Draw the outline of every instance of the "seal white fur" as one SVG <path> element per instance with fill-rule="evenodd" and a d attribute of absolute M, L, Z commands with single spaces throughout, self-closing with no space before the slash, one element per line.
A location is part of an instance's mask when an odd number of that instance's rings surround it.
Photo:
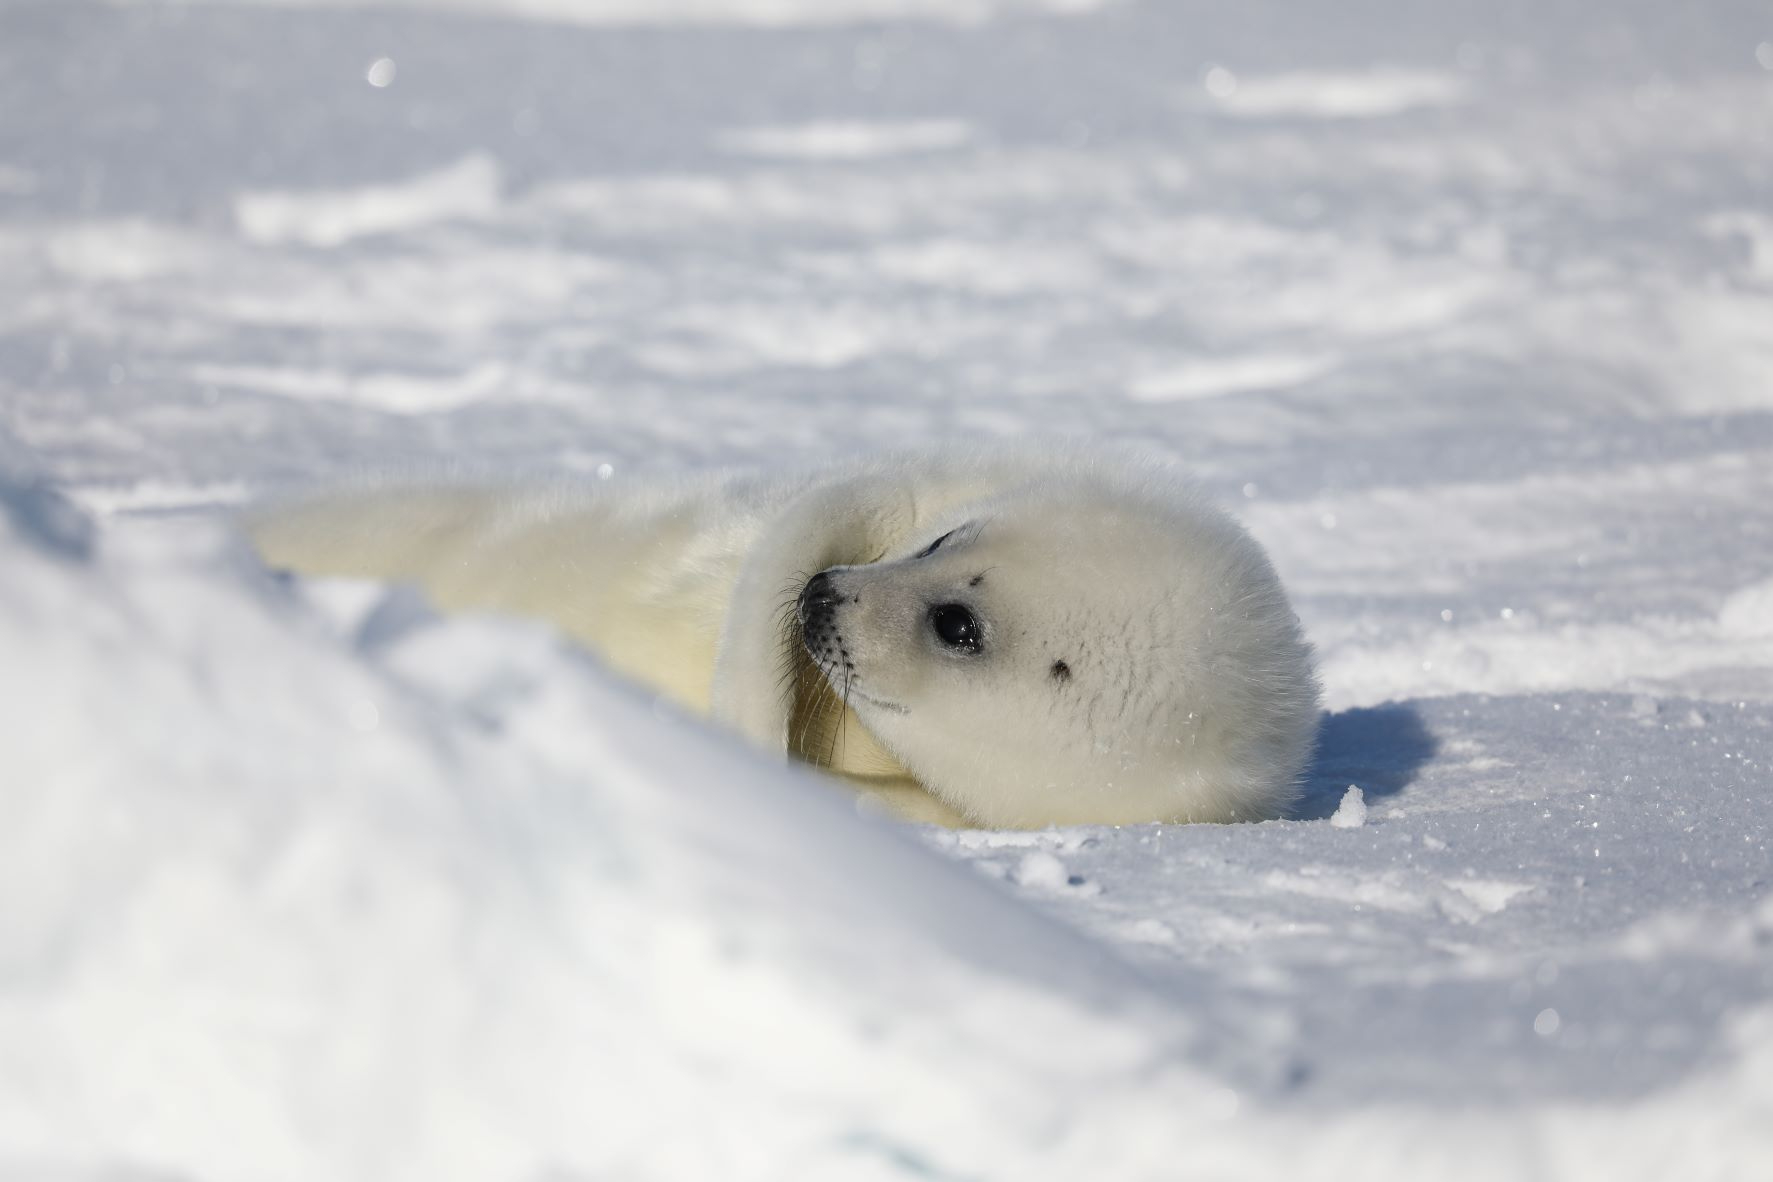
<path fill-rule="evenodd" d="M 1291 803 L 1315 733 L 1318 697 L 1307 648 L 1277 579 L 1256 542 L 1173 472 L 1150 463 L 1074 450 L 1011 449 L 895 456 L 784 476 L 742 476 L 631 491 L 607 484 L 520 488 L 458 483 L 358 489 L 261 510 L 248 519 L 251 534 L 269 564 L 302 572 L 415 581 L 442 610 L 492 610 L 546 619 L 589 646 L 615 669 L 762 744 L 856 779 L 895 812 L 918 819 L 1008 827 L 1152 821 L 1226 821 L 1274 816 Z M 983 640 L 976 651 L 946 645 L 930 621 L 941 604 L 966 605 Z M 825 599 L 810 609 L 802 589 L 824 571 Z"/>

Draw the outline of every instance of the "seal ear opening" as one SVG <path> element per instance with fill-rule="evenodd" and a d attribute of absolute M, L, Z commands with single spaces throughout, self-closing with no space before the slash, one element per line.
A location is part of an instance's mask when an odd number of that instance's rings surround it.
<path fill-rule="evenodd" d="M 1062 684 L 1069 681 L 1071 677 L 1071 671 L 1069 666 L 1063 659 L 1054 661 L 1050 667 L 1049 673 L 1052 680 Z"/>

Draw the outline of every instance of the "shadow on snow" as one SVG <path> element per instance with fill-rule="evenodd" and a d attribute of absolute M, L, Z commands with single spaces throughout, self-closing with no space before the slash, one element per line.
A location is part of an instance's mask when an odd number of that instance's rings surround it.
<path fill-rule="evenodd" d="M 1368 801 L 1392 796 L 1414 781 L 1427 761 L 1437 753 L 1438 743 L 1415 706 L 1398 702 L 1325 714 L 1321 720 L 1316 755 L 1309 770 L 1302 798 L 1292 815 L 1299 820 L 1323 819 L 1334 813 L 1349 784 L 1359 785 Z"/>

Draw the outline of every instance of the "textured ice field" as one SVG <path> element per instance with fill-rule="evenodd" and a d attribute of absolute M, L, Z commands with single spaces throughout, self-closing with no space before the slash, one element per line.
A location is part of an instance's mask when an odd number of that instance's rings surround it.
<path fill-rule="evenodd" d="M 1086 0 L 477 0 L 167 4 L 0 1 L 0 1179 L 759 1179 L 1768 1179 L 1773 1170 L 1773 22 L 1764 3 L 1115 3 Z M 1005 833 L 916 831 L 858 817 L 839 791 L 739 749 L 522 622 L 436 618 L 399 588 L 273 579 L 229 532 L 225 510 L 268 489 L 438 462 L 617 482 L 720 465 L 779 465 L 887 445 L 1032 433 L 1132 441 L 1190 466 L 1270 548 L 1318 650 L 1329 710 L 1305 808 L 1286 823 Z"/>

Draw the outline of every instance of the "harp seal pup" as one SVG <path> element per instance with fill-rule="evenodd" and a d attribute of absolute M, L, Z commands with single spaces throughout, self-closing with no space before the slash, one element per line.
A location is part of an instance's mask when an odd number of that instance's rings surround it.
<path fill-rule="evenodd" d="M 489 610 L 548 620 L 595 651 L 612 668 L 766 748 L 845 776 L 890 812 L 918 821 L 993 827 L 1252 820 L 1280 815 L 1294 800 L 1317 726 L 1319 696 L 1308 645 L 1266 555 L 1244 530 L 1170 467 L 1117 452 L 1029 447 L 900 454 L 787 474 L 741 475 L 631 489 L 605 482 L 518 486 L 461 481 L 358 488 L 260 508 L 247 517 L 248 531 L 268 564 L 300 573 L 412 581 L 442 610 Z"/>

